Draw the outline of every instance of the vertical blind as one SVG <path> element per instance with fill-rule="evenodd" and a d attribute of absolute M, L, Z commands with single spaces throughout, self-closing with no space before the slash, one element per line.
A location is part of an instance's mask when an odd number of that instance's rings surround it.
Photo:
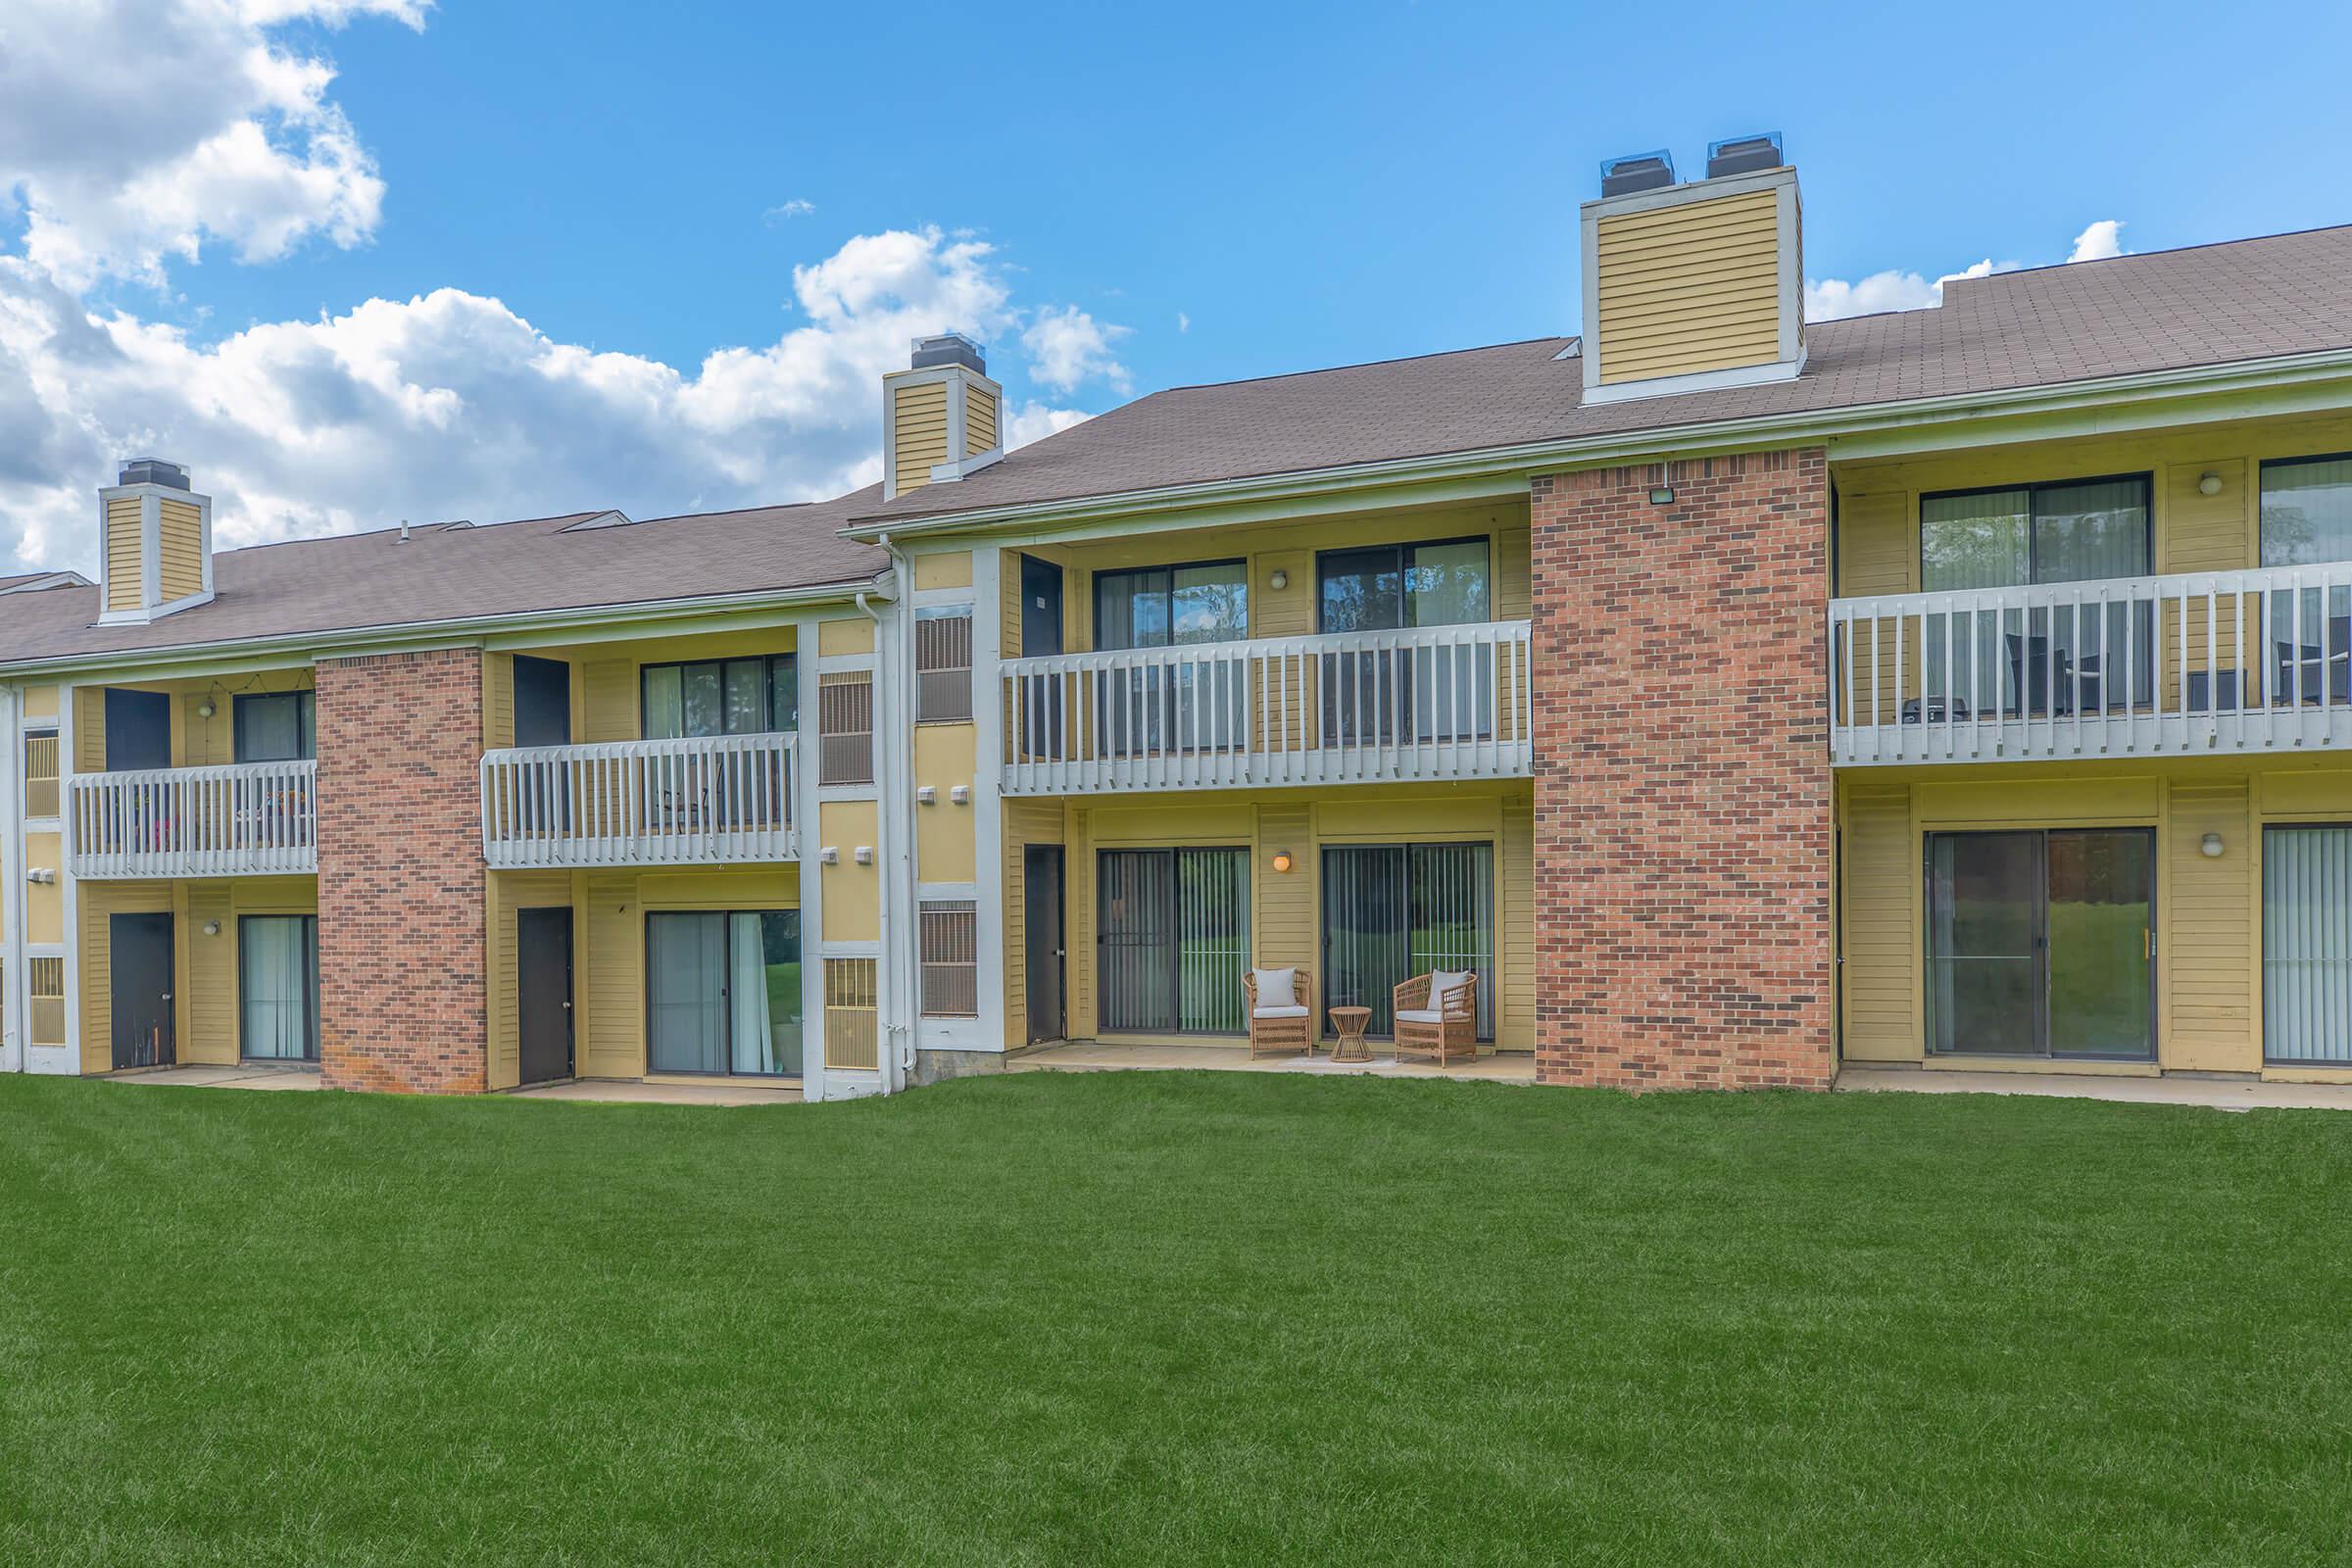
<path fill-rule="evenodd" d="M 249 1059 L 316 1060 L 318 1054 L 316 1028 L 318 989 L 316 918 L 308 915 L 242 916 L 238 927 L 241 1054 Z"/>
<path fill-rule="evenodd" d="M 1105 850 L 1099 856 L 1100 922 L 1098 934 L 1101 1029 L 1105 1032 L 1240 1033 L 1245 1026 L 1241 982 L 1249 952 L 1248 852 L 1240 849 Z"/>
<path fill-rule="evenodd" d="M 2263 979 L 2266 1060 L 2284 1063 L 2352 1064 L 2352 826 L 2266 827 L 2263 873 L 2264 933 Z"/>
<path fill-rule="evenodd" d="M 1404 980 L 1440 969 L 1476 971 L 1479 977 L 1478 1035 L 1492 1040 L 1494 1015 L 1493 845 L 1474 843 L 1328 847 L 1322 852 L 1326 984 L 1330 1004 L 1363 1005 L 1373 1011 L 1367 1034 L 1386 1036 L 1394 1032 L 1393 990 Z"/>
<path fill-rule="evenodd" d="M 654 1072 L 796 1076 L 802 1071 L 802 1000 L 799 918 L 797 910 L 762 911 L 661 911 L 647 914 L 648 1066 Z"/>

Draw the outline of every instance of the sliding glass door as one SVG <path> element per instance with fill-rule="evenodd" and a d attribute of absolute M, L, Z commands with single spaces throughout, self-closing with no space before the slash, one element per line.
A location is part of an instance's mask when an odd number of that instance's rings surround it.
<path fill-rule="evenodd" d="M 1380 1037 L 1394 1034 L 1393 990 L 1407 978 L 1441 969 L 1478 972 L 1479 1039 L 1494 1039 L 1494 922 L 1493 845 L 1475 843 L 1327 847 L 1322 851 L 1325 1004 L 1364 1005 L 1373 1011 L 1366 1033 Z"/>
<path fill-rule="evenodd" d="M 800 935 L 798 910 L 763 911 L 660 911 L 646 915 L 648 1067 L 654 1073 L 800 1076 L 803 1070 Z"/>
<path fill-rule="evenodd" d="M 1246 1030 L 1241 983 L 1250 954 L 1248 864 L 1246 849 L 1103 850 L 1099 857 L 1098 989 L 1101 1032 L 1236 1034 Z"/>
<path fill-rule="evenodd" d="M 2263 840 L 2263 1010 L 2266 1061 L 2284 1064 L 2352 1066 L 2352 824 L 2266 827 Z"/>
<path fill-rule="evenodd" d="M 238 921 L 238 941 L 240 1054 L 258 1060 L 318 1061 L 318 984 L 316 916 L 307 915 L 246 915 Z"/>
<path fill-rule="evenodd" d="M 1928 841 L 1928 1044 L 1935 1053 L 2113 1059 L 2148 1059 L 2153 1054 L 2153 831 L 2144 828 L 1929 834 Z"/>
<path fill-rule="evenodd" d="M 1325 744 L 1355 745 L 1468 740 L 1492 735 L 1494 685 L 1492 649 L 1364 650 L 1332 654 L 1321 660 Z M 1489 540 L 1478 538 L 1325 552 L 1318 560 L 1318 630 L 1327 635 L 1487 622 L 1493 613 Z"/>
<path fill-rule="evenodd" d="M 1142 667 L 1106 675 L 1098 687 L 1097 730 L 1114 755 L 1126 756 L 1166 750 L 1208 751 L 1234 748 L 1243 741 L 1247 678 L 1247 661 L 1205 658 Z M 1101 572 L 1095 577 L 1095 647 L 1102 651 L 1183 648 L 1246 641 L 1250 635 L 1247 564 L 1236 561 Z"/>

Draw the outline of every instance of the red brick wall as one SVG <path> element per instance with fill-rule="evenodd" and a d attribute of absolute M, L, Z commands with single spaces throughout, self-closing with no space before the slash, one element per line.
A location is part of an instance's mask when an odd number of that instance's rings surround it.
<path fill-rule="evenodd" d="M 485 870 L 480 854 L 478 765 L 482 743 L 482 668 L 478 651 L 440 651 L 322 661 L 317 667 L 319 944 L 322 1078 L 329 1087 L 434 1093 L 479 1093 L 486 1088 Z"/>
<path fill-rule="evenodd" d="M 1824 660 L 1828 542 L 1825 454 L 1800 450 L 1537 477 L 1532 483 L 1537 749 L 1538 1070 L 1543 1081 L 1630 1088 L 1826 1087 L 1834 1075 L 1830 900 L 1834 791 L 1827 757 Z M 1672 504 L 1650 504 L 1657 484 L 1675 490 Z"/>

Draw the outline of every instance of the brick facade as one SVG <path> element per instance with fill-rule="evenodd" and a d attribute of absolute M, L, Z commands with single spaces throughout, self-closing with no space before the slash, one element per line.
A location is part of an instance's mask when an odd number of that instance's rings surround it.
<path fill-rule="evenodd" d="M 1834 788 L 1827 751 L 1824 672 L 1829 533 L 1825 454 L 1816 448 L 1537 477 L 1531 488 L 1535 591 L 1538 1068 L 1542 1081 L 1633 1088 L 1826 1087 L 1834 1075 L 1831 878 Z M 1652 505 L 1657 485 L 1672 487 L 1672 503 Z"/>
<path fill-rule="evenodd" d="M 480 1093 L 486 1088 L 487 1001 L 484 863 L 481 858 L 478 767 L 483 739 L 481 656 L 471 649 L 321 660 L 316 668 L 321 1076 L 328 1087 L 430 1093 Z"/>

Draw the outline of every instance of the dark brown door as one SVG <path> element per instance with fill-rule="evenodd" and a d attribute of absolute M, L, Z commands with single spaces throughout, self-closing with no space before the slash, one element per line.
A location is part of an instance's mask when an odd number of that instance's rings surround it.
<path fill-rule="evenodd" d="M 570 744 L 570 665 L 564 662 L 517 655 L 513 661 L 514 745 L 523 749 Z"/>
<path fill-rule="evenodd" d="M 517 911 L 519 1081 L 525 1085 L 563 1079 L 573 1075 L 572 911 L 569 907 L 522 908 Z"/>
<path fill-rule="evenodd" d="M 1065 942 L 1063 891 L 1064 850 L 1059 846 L 1032 846 L 1024 850 L 1024 880 L 1028 1043 L 1056 1040 L 1064 1037 Z"/>
<path fill-rule="evenodd" d="M 170 912 L 112 914 L 108 931 L 112 1020 L 112 1066 L 117 1069 L 169 1065 L 176 1060 L 172 1012 L 173 971 L 173 921 Z"/>

